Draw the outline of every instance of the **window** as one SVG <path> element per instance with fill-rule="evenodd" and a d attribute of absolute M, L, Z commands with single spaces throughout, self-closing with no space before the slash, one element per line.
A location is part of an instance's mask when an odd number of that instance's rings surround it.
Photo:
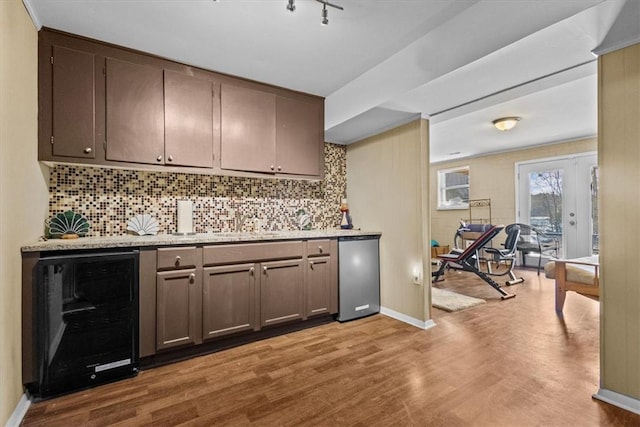
<path fill-rule="evenodd" d="M 469 166 L 455 168 L 438 171 L 438 209 L 467 209 L 469 197 Z"/>

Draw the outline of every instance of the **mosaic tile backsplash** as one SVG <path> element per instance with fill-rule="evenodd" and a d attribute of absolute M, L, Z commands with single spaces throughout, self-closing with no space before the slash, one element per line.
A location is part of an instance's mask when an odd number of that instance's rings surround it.
<path fill-rule="evenodd" d="M 243 231 L 297 230 L 296 213 L 303 208 L 311 217 L 312 229 L 336 228 L 340 221 L 339 201 L 346 195 L 346 147 L 327 143 L 325 147 L 325 178 L 321 181 L 314 181 L 268 178 L 254 178 L 110 169 L 68 165 L 57 165 L 51 169 L 49 189 L 49 216 L 71 209 L 85 216 L 92 225 L 88 236 L 106 236 L 126 234 L 126 224 L 129 219 L 138 214 L 148 213 L 158 220 L 161 233 L 171 233 L 177 230 L 177 201 L 185 199 L 193 201 L 194 209 L 193 223 L 195 233 L 236 231 L 237 226 Z"/>

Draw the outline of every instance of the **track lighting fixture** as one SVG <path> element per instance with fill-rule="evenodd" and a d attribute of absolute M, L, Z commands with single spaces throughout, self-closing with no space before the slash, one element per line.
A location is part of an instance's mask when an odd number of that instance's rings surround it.
<path fill-rule="evenodd" d="M 286 9 L 291 12 L 294 12 L 296 8 L 295 4 L 295 0 L 288 0 L 288 5 L 287 3 Z"/>
<path fill-rule="evenodd" d="M 322 17 L 321 24 L 326 26 L 329 23 L 328 18 L 328 11 L 327 6 L 329 6 L 341 10 L 345 10 L 342 6 L 331 3 L 326 0 L 315 0 L 318 2 L 323 4 L 322 13 Z M 292 12 L 296 11 L 295 0 L 288 0 L 286 8 L 288 11 Z"/>

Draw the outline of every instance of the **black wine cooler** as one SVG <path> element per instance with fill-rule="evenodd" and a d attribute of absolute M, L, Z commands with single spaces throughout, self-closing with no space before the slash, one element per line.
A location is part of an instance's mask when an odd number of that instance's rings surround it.
<path fill-rule="evenodd" d="M 41 258 L 37 266 L 37 321 L 36 334 L 37 382 L 31 385 L 30 391 L 34 396 L 44 398 L 135 375 L 138 371 L 138 251 L 125 251 L 123 252 L 85 253 Z"/>

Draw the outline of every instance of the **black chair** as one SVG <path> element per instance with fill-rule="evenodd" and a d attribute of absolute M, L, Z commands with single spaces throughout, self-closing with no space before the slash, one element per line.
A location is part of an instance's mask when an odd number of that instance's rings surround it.
<path fill-rule="evenodd" d="M 520 234 L 517 245 L 517 251 L 521 253 L 522 261 L 522 266 L 526 268 L 526 255 L 530 253 L 538 254 L 538 267 L 537 274 L 540 275 L 542 256 L 547 255 L 557 257 L 559 249 L 559 238 L 551 236 L 527 224 L 517 223 L 506 227 L 505 231 L 509 234 L 509 229 L 518 226 L 520 229 Z"/>
<path fill-rule="evenodd" d="M 450 266 L 456 269 L 471 272 L 475 274 L 500 293 L 502 299 L 507 299 L 516 296 L 508 293 L 486 273 L 480 270 L 477 265 L 477 253 L 486 246 L 504 227 L 500 225 L 492 227 L 480 236 L 461 253 L 454 253 L 437 255 L 441 264 L 438 270 L 432 274 L 434 282 L 441 281 L 440 277 L 444 274 L 445 270 Z"/>
<path fill-rule="evenodd" d="M 520 226 L 516 225 L 512 226 L 511 225 L 504 228 L 507 235 L 504 245 L 504 249 L 490 247 L 484 248 L 484 252 L 492 257 L 487 259 L 487 269 L 489 274 L 493 276 L 500 276 L 508 274 L 511 280 L 507 281 L 505 285 L 513 285 L 524 282 L 524 277 L 516 278 L 513 269 L 516 263 L 517 250 L 517 246 L 520 236 Z M 502 264 L 508 266 L 504 272 L 492 271 L 492 265 L 494 262 L 498 270 Z"/>

